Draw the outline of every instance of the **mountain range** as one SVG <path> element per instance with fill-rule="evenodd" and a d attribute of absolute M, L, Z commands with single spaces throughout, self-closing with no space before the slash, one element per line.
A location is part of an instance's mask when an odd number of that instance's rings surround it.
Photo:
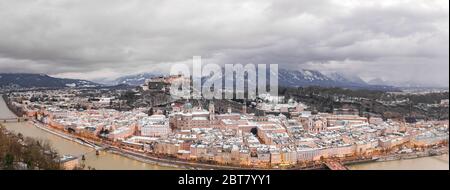
<path fill-rule="evenodd" d="M 163 74 L 153 73 L 139 73 L 141 74 L 129 75 L 120 77 L 111 82 L 111 84 L 117 85 L 122 84 L 126 84 L 132 86 L 136 86 L 141 85 L 146 81 L 144 80 L 152 78 L 154 77 L 163 76 Z"/>
<path fill-rule="evenodd" d="M 318 71 L 314 70 L 309 70 L 305 69 L 301 70 L 294 70 L 280 69 L 278 74 L 279 78 L 279 86 L 296 87 L 314 86 L 331 87 L 337 87 L 355 89 L 363 89 L 382 90 L 387 91 L 396 89 L 395 87 L 384 84 L 371 84 L 367 83 L 358 76 L 348 76 L 337 73 L 324 74 Z M 114 84 L 125 84 L 137 86 L 143 84 L 146 79 L 157 76 L 161 76 L 165 74 L 145 73 L 140 74 L 132 75 L 121 77 L 115 80 Z M 202 77 L 202 81 L 211 80 L 211 78 L 207 77 Z M 223 80 L 220 78 L 216 78 L 215 80 Z M 227 80 L 232 80 L 230 79 L 224 79 Z"/>
<path fill-rule="evenodd" d="M 309 70 L 305 69 L 301 70 L 289 70 L 281 69 L 279 72 L 279 86 L 296 87 L 314 86 L 329 87 L 336 87 L 354 89 L 360 89 L 381 90 L 385 91 L 396 90 L 396 88 L 392 86 L 388 85 L 371 84 L 367 83 L 358 76 L 348 76 L 337 73 L 324 74 L 318 71 L 314 70 Z"/>
<path fill-rule="evenodd" d="M 280 69 L 278 74 L 279 78 L 279 85 L 289 87 L 321 86 L 324 87 L 337 87 L 355 89 L 361 89 L 384 90 L 384 91 L 395 90 L 396 88 L 385 84 L 375 83 L 368 83 L 357 76 L 345 76 L 338 73 L 334 73 L 324 74 L 319 71 L 313 70 L 292 70 Z M 83 87 L 98 86 L 101 84 L 85 80 L 57 78 L 42 74 L 0 74 L 0 87 L 22 87 L 26 88 L 33 87 Z M 143 84 L 145 80 L 150 78 L 165 75 L 160 73 L 139 73 L 141 74 L 129 75 L 120 77 L 114 80 L 110 80 L 107 82 L 102 81 L 100 83 L 108 85 L 124 85 L 137 86 Z M 220 78 L 214 80 L 221 80 Z"/>
<path fill-rule="evenodd" d="M 39 87 L 52 88 L 75 87 L 96 87 L 101 85 L 87 80 L 73 79 L 57 78 L 42 74 L 17 73 L 0 73 L 0 88 L 28 88 Z"/>

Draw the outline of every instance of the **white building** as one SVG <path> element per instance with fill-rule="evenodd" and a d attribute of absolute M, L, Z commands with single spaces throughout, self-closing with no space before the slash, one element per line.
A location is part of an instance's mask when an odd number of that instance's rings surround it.
<path fill-rule="evenodd" d="M 168 135 L 171 131 L 169 124 L 169 120 L 163 115 L 151 115 L 153 116 L 146 117 L 140 120 L 139 122 L 139 126 L 141 133 L 142 136 L 144 136 L 159 137 Z"/>

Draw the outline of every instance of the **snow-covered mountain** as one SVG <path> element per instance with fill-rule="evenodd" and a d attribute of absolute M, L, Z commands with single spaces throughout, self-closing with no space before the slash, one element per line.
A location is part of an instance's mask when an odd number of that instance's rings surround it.
<path fill-rule="evenodd" d="M 51 88 L 74 87 L 97 87 L 101 85 L 87 80 L 71 79 L 57 78 L 42 74 L 17 73 L 0 73 L 0 88 L 23 88 L 42 87 Z"/>
<path fill-rule="evenodd" d="M 280 69 L 279 72 L 279 81 L 278 81 L 280 86 L 298 87 L 307 86 L 322 86 L 326 87 L 335 86 L 337 85 L 337 82 L 327 76 L 323 74 L 318 71 L 312 70 L 292 70 Z"/>
<path fill-rule="evenodd" d="M 355 75 L 344 75 L 339 73 L 333 72 L 334 73 L 329 73 L 325 75 L 332 79 L 338 82 L 345 83 L 360 85 L 367 85 L 367 83 L 362 79 L 359 76 Z"/>
<path fill-rule="evenodd" d="M 124 76 L 117 79 L 112 82 L 112 83 L 116 85 L 119 84 L 127 84 L 132 86 L 136 86 L 144 84 L 145 80 L 148 79 L 155 77 L 162 76 L 162 74 L 156 73 L 139 73 L 141 74 L 130 75 Z"/>
<path fill-rule="evenodd" d="M 368 84 L 361 79 L 357 76 L 347 76 L 337 73 L 331 73 L 327 75 L 315 70 L 305 70 L 307 69 L 299 70 L 292 70 L 280 69 L 279 74 L 279 86 L 296 87 L 314 86 L 329 87 L 337 87 L 355 89 L 360 89 L 383 90 L 395 90 L 396 88 L 391 86 L 383 85 L 374 85 Z"/>
<path fill-rule="evenodd" d="M 357 89 L 368 89 L 389 90 L 394 88 L 389 86 L 383 85 L 374 85 L 368 84 L 361 79 L 357 76 L 348 76 L 337 73 L 324 74 L 319 71 L 303 69 L 304 70 L 294 70 L 280 69 L 278 74 L 279 78 L 278 82 L 280 86 L 293 87 L 317 86 L 328 87 L 337 87 Z M 112 84 L 126 84 L 130 85 L 135 86 L 143 84 L 145 80 L 154 77 L 162 76 L 165 74 L 157 73 L 143 73 L 139 74 L 121 77 L 115 80 Z M 213 79 L 208 76 L 205 76 L 201 78 L 204 83 L 207 80 L 224 80 L 221 78 Z M 250 81 L 250 83 L 256 84 L 256 81 Z M 269 73 L 266 73 L 266 76 L 269 76 Z M 224 79 L 227 80 L 234 80 L 232 79 Z"/>
<path fill-rule="evenodd" d="M 376 78 L 371 80 L 370 80 L 366 83 L 373 85 L 385 85 L 389 82 L 382 80 L 384 79 Z"/>

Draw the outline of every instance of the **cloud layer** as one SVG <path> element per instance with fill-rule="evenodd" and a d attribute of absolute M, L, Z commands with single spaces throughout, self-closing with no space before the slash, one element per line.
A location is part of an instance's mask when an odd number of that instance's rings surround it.
<path fill-rule="evenodd" d="M 83 0 L 79 1 L 59 0 L 0 0 L 0 72 L 24 72 L 47 73 L 52 75 L 87 79 L 114 78 L 120 75 L 156 70 L 167 69 L 170 64 L 189 61 L 194 55 L 201 55 L 206 62 L 225 63 L 255 63 L 278 64 L 282 67 L 296 69 L 305 68 L 316 69 L 327 72 L 339 72 L 349 74 L 356 74 L 366 79 L 379 78 L 400 83 L 408 82 L 436 86 L 449 86 L 449 6 L 447 0 L 352 1 L 348 0 L 301 1 L 297 0 L 234 0 L 226 1 L 164 0 Z"/>

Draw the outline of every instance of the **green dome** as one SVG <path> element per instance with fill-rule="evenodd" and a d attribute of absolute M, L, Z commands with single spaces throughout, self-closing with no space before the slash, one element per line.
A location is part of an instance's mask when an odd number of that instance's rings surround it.
<path fill-rule="evenodd" d="M 192 109 L 193 107 L 191 103 L 188 103 L 184 104 L 184 109 Z"/>

